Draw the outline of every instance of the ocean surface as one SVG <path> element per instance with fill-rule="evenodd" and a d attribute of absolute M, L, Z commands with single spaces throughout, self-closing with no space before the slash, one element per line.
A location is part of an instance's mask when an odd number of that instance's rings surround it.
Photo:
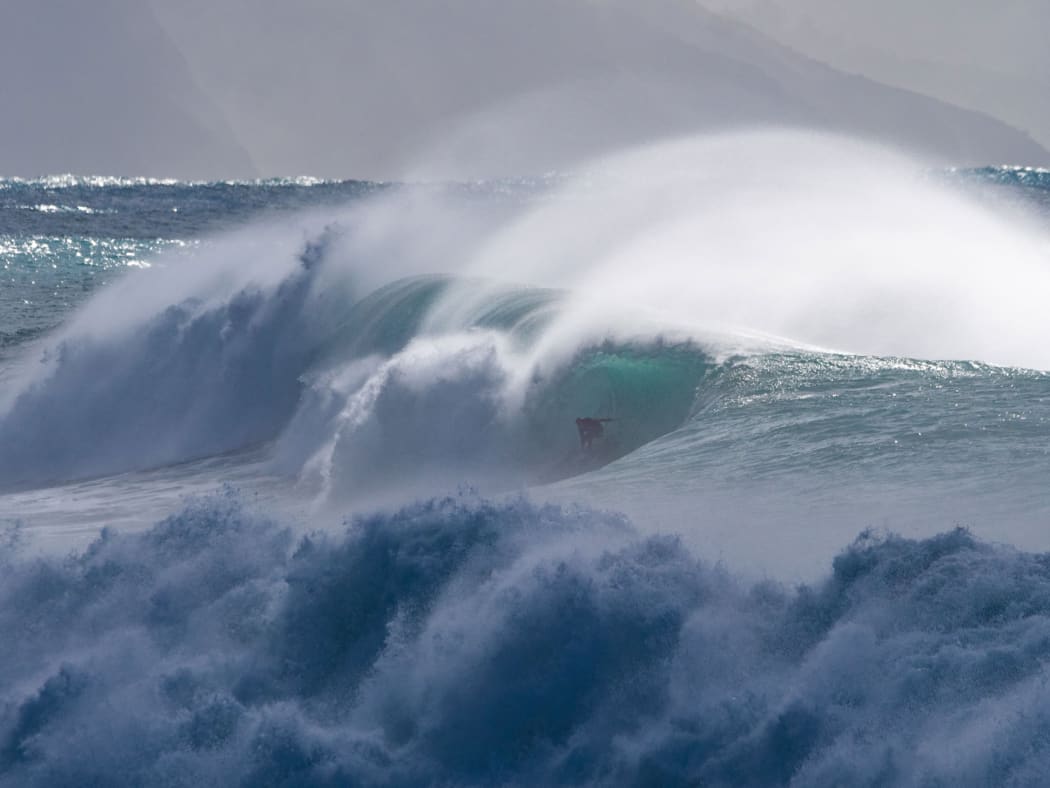
<path fill-rule="evenodd" d="M 888 152 L 841 140 L 763 134 L 671 143 L 608 158 L 571 175 L 464 184 L 335 182 L 307 179 L 215 184 L 62 176 L 0 184 L 0 785 L 1042 785 L 1050 766 L 1050 172 L 1012 167 L 933 171 Z M 580 448 L 576 417 L 611 418 L 590 449 Z"/>

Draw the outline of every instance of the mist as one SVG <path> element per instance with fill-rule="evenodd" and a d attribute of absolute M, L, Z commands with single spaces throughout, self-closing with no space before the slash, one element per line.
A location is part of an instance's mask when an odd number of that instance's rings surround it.
<path fill-rule="evenodd" d="M 579 161 L 620 148 L 688 134 L 775 127 L 819 129 L 884 142 L 939 164 L 1047 164 L 1050 154 L 1024 133 L 994 118 L 839 71 L 782 45 L 762 32 L 682 0 L 641 3 L 624 0 L 453 1 L 393 0 L 384 3 L 313 0 L 291 6 L 271 0 L 203 2 L 106 0 L 86 7 L 71 0 L 18 1 L 5 7 L 0 44 L 4 94 L 18 122 L 0 130 L 0 173 L 31 177 L 60 171 L 205 179 L 297 175 L 388 180 L 405 178 L 470 179 L 570 171 Z"/>
<path fill-rule="evenodd" d="M 996 211 L 954 188 L 922 176 L 920 163 L 887 150 L 828 135 L 766 132 L 685 138 L 596 160 L 582 166 L 583 175 L 541 206 L 487 236 L 463 270 L 467 274 L 568 289 L 575 303 L 536 354 L 539 358 L 566 344 L 559 331 L 605 331 L 630 335 L 624 315 L 681 326 L 682 331 L 777 341 L 852 353 L 934 359 L 976 359 L 991 363 L 1050 370 L 1050 355 L 1041 339 L 1050 328 L 1040 295 L 1050 284 L 1046 261 L 1050 240 L 1032 217 Z M 435 309 L 432 325 L 448 329 L 490 296 L 471 283 Z"/>
<path fill-rule="evenodd" d="M 877 4 L 859 1 L 801 0 L 699 0 L 705 8 L 748 25 L 798 51 L 840 69 L 995 116 L 1028 133 L 1043 146 L 1050 145 L 1050 105 L 1045 98 L 1050 90 L 1050 55 L 1044 43 L 1050 22 L 1050 6 L 1038 0 L 1016 0 L 1007 4 L 991 4 L 974 0 L 931 0 L 920 3 L 891 0 Z"/>

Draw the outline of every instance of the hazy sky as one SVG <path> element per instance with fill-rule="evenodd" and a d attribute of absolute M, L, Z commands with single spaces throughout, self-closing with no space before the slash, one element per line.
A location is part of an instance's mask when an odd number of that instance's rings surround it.
<path fill-rule="evenodd" d="M 1050 125 L 1037 74 L 1046 74 L 1046 52 L 1035 46 L 1034 20 L 1050 21 L 1034 2 L 1005 4 L 998 14 L 940 0 L 925 3 L 813 0 L 703 0 L 736 21 L 712 14 L 693 0 L 285 0 L 4 0 L 0 9 L 0 102 L 6 114 L 0 129 L 0 175 L 26 175 L 65 172 L 210 178 L 308 174 L 331 177 L 475 176 L 519 174 L 568 167 L 590 154 L 676 134 L 776 125 L 816 127 L 877 139 L 943 162 L 1050 164 L 1050 153 L 991 115 L 1050 141 Z M 918 91 L 985 113 L 966 112 L 901 88 Z"/>
<path fill-rule="evenodd" d="M 212 171 L 249 172 L 252 162 L 224 123 L 224 115 L 192 79 L 179 51 L 146 4 L 120 0 L 0 0 L 0 107 L 4 108 L 0 131 L 0 175 L 36 175 L 68 172 L 98 174 L 162 174 L 152 166 L 160 159 L 163 169 L 179 175 L 205 175 Z"/>
<path fill-rule="evenodd" d="M 1029 133 L 1045 147 L 1050 147 L 1050 45 L 1050 3 L 1045 0 L 860 0 L 699 0 L 705 7 L 744 22 L 794 48 L 838 68 L 937 97 L 956 104 L 990 113 Z"/>

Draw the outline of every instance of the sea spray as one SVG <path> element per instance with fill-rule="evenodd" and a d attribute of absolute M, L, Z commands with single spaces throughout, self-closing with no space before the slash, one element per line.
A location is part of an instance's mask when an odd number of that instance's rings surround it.
<path fill-rule="evenodd" d="M 83 553 L 66 559 L 14 559 L 0 581 L 0 617 L 5 631 L 21 633 L 0 653 L 0 783 L 25 785 L 70 783 L 216 785 L 247 780 L 290 785 L 457 783 L 859 784 L 928 782 L 1030 784 L 1048 767 L 1045 666 L 1050 648 L 1050 560 L 980 542 L 961 530 L 918 541 L 867 533 L 835 559 L 831 574 L 810 586 L 748 585 L 691 553 L 674 536 L 640 537 L 624 519 L 595 511 L 465 497 L 438 499 L 352 522 L 343 534 L 297 536 L 227 493 L 197 501 L 142 534 L 106 533 Z"/>
<path fill-rule="evenodd" d="M 618 315 L 652 313 L 666 324 L 733 334 L 764 334 L 802 344 L 864 354 L 974 360 L 1047 369 L 1050 362 L 1042 337 L 1048 328 L 1046 312 L 1037 295 L 1050 287 L 1046 226 L 1017 207 L 1003 211 L 938 179 L 921 177 L 919 165 L 882 148 L 826 136 L 781 132 L 757 132 L 685 139 L 656 144 L 588 163 L 546 198 L 482 238 L 461 273 L 564 288 L 573 294 L 575 309 L 567 309 L 538 346 L 539 354 L 553 354 L 595 323 L 632 331 Z M 469 311 L 473 294 L 462 290 L 434 310 L 437 317 Z"/>
<path fill-rule="evenodd" d="M 97 336 L 92 332 L 65 337 L 44 357 L 51 371 L 26 386 L 0 420 L 0 479 L 5 484 L 51 481 L 143 468 L 239 449 L 270 438 L 290 416 L 299 398 L 298 376 L 308 369 L 316 354 L 316 342 L 306 314 L 317 307 L 311 300 L 311 246 L 301 256 L 299 270 L 271 289 L 248 285 L 215 304 L 193 296 L 172 305 L 141 323 Z"/>

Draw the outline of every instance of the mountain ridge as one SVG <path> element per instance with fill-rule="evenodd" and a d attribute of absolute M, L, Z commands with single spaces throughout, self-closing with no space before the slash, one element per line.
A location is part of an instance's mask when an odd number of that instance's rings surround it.
<path fill-rule="evenodd" d="M 0 175 L 25 177 L 59 172 L 215 179 L 298 175 L 385 180 L 426 175 L 469 178 L 525 175 L 572 168 L 582 159 L 661 138 L 760 127 L 806 128 L 864 138 L 907 151 L 934 165 L 1050 165 L 1050 154 L 1025 133 L 984 114 L 833 69 L 755 30 L 683 0 L 506 0 L 496 5 L 478 0 L 389 0 L 380 6 L 367 0 L 304 0 L 293 10 L 271 0 L 150 0 L 103 0 L 86 12 L 70 0 L 13 0 L 0 85 L 17 123 L 0 132 Z M 73 25 L 90 29 L 90 51 L 69 31 L 60 38 L 65 50 L 50 49 L 42 78 L 26 68 L 55 29 Z M 127 41 L 129 31 L 148 30 L 150 41 Z M 116 117 L 92 116 L 93 103 Z M 77 76 L 67 88 L 62 75 Z"/>

